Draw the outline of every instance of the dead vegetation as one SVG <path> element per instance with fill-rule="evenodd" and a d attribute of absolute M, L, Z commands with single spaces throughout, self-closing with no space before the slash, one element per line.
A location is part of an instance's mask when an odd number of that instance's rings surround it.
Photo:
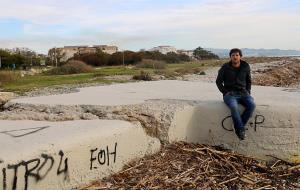
<path fill-rule="evenodd" d="M 159 153 L 147 156 L 139 160 L 131 162 L 121 171 L 107 178 L 96 182 L 81 190 L 112 189 L 169 189 L 246 189 L 300 189 L 300 165 L 292 164 L 279 159 L 267 163 L 226 150 L 217 147 L 182 142 L 166 145 Z"/>
<path fill-rule="evenodd" d="M 243 61 L 244 60 L 249 63 L 251 64 L 260 63 L 267 63 L 277 61 L 287 60 L 291 60 L 293 58 L 289 57 L 268 57 L 263 56 L 259 57 L 243 57 Z"/>
<path fill-rule="evenodd" d="M 0 87 L 1 85 L 1 84 L 6 83 L 7 83 L 18 80 L 20 77 L 20 73 L 15 71 L 3 70 L 5 71 L 0 71 Z"/>
<path fill-rule="evenodd" d="M 133 76 L 132 79 L 135 80 L 136 80 L 151 81 L 152 79 L 151 75 L 147 72 L 142 70 L 139 74 Z"/>
<path fill-rule="evenodd" d="M 300 82 L 300 61 L 295 61 L 292 63 L 288 64 L 277 67 L 271 68 L 267 70 L 265 70 L 260 73 L 256 74 L 256 75 L 253 79 L 253 84 L 257 85 L 266 86 L 289 87 L 287 86 L 289 86 Z"/>

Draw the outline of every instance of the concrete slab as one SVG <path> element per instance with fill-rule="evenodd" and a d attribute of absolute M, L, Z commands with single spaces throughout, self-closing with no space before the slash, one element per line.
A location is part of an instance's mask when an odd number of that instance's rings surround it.
<path fill-rule="evenodd" d="M 157 139 L 147 136 L 141 126 L 135 125 L 126 121 L 106 120 L 71 121 L 59 122 L 33 121 L 2 121 L 0 123 L 0 167 L 1 171 L 0 178 L 0 189 L 6 190 L 11 189 L 28 189 L 36 190 L 45 189 L 49 190 L 64 189 L 72 189 L 108 175 L 121 169 L 125 163 L 133 159 L 158 151 L 160 147 L 160 143 Z"/>
<path fill-rule="evenodd" d="M 80 88 L 80 92 L 68 94 L 36 97 L 29 98 L 15 99 L 10 102 L 16 103 L 35 104 L 58 105 L 101 105 L 105 106 L 126 105 L 143 103 L 147 100 L 156 99 L 165 99 L 188 100 L 197 100 L 204 101 L 209 100 L 222 101 L 222 96 L 214 83 L 196 82 L 167 80 L 163 81 L 158 81 L 144 82 L 120 84 L 84 88 Z M 279 104 L 289 106 L 300 106 L 300 92 L 292 92 L 284 88 L 274 87 L 253 86 L 253 96 L 258 104 Z"/>

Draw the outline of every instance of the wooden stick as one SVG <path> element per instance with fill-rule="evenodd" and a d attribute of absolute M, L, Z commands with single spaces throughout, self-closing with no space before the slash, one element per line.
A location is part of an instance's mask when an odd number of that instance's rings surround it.
<path fill-rule="evenodd" d="M 288 170 L 290 171 L 296 169 L 300 169 L 300 164 L 289 168 Z"/>
<path fill-rule="evenodd" d="M 123 173 L 138 167 L 144 164 L 145 163 L 141 163 L 138 165 L 136 165 L 132 167 L 128 168 L 125 170 L 119 172 L 119 173 Z"/>
<path fill-rule="evenodd" d="M 235 180 L 239 178 L 240 177 L 236 177 L 234 178 L 233 178 L 229 180 L 227 180 L 223 182 L 219 183 L 219 185 L 222 185 Z"/>
<path fill-rule="evenodd" d="M 267 185 L 256 189 L 254 190 L 261 190 L 268 187 L 271 187 L 271 185 Z"/>

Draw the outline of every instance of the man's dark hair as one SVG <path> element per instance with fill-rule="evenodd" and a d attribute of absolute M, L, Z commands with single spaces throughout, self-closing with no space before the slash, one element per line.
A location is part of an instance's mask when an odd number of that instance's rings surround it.
<path fill-rule="evenodd" d="M 234 53 L 239 53 L 239 54 L 242 58 L 242 51 L 241 50 L 237 48 L 234 48 L 230 50 L 229 56 L 230 56 Z"/>

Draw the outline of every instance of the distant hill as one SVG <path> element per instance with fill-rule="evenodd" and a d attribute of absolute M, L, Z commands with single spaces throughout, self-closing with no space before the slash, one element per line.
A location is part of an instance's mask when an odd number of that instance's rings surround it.
<path fill-rule="evenodd" d="M 246 57 L 255 56 L 300 56 L 300 51 L 296 50 L 290 50 L 272 49 L 255 49 L 245 48 L 241 48 L 242 51 L 244 56 Z M 230 49 L 225 49 L 207 48 L 203 48 L 210 51 L 216 54 L 220 57 L 228 57 L 228 56 Z"/>

